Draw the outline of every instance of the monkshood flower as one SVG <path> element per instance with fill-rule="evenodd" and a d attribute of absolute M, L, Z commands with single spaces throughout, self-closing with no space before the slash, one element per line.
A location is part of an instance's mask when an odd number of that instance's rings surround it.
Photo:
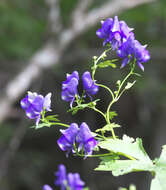
<path fill-rule="evenodd" d="M 64 80 L 62 83 L 62 95 L 61 93 L 62 100 L 69 102 L 68 101 L 70 102 L 70 107 L 72 107 L 72 105 L 75 99 L 76 94 L 78 94 L 77 89 L 79 79 L 79 75 L 77 71 L 75 71 L 71 74 L 67 74 L 67 78 L 65 82 Z"/>
<path fill-rule="evenodd" d="M 60 130 L 60 131 L 62 134 L 62 136 L 58 139 L 57 144 L 58 142 L 58 145 L 62 151 L 67 151 L 67 155 L 66 153 L 67 157 L 68 155 L 72 150 L 73 154 L 75 152 L 73 146 L 75 142 L 77 134 L 78 134 L 79 129 L 77 124 L 76 123 L 72 123 L 68 129 L 64 130 Z"/>
<path fill-rule="evenodd" d="M 97 142 L 94 138 L 94 137 L 91 132 L 88 126 L 84 121 L 80 126 L 80 129 L 79 129 L 77 124 L 76 123 L 72 123 L 68 129 L 64 130 L 60 130 L 62 134 L 62 136 L 57 140 L 58 145 L 62 151 L 66 151 L 68 153 L 65 155 L 69 156 L 67 155 L 72 151 L 74 154 L 75 152 L 74 147 L 73 147 L 76 142 L 78 143 L 78 151 L 81 151 L 79 150 L 84 149 L 85 158 L 87 154 L 88 155 L 92 154 L 94 148 L 97 144 Z"/>
<path fill-rule="evenodd" d="M 121 58 L 123 59 L 121 67 L 122 68 L 131 61 L 132 62 L 136 61 L 137 65 L 144 71 L 144 65 L 143 67 L 142 63 L 146 62 L 150 59 L 150 55 L 148 50 L 146 50 L 147 45 L 142 46 L 139 42 L 140 41 L 135 40 L 134 35 L 131 35 L 127 40 L 127 41 L 123 43 L 121 47 L 117 50 L 117 55 Z"/>
<path fill-rule="evenodd" d="M 66 167 L 62 164 L 60 164 L 58 168 L 58 170 L 55 175 L 56 175 L 55 184 L 56 186 L 60 186 L 60 189 L 63 190 L 68 190 L 66 189 L 75 190 L 83 190 L 84 185 L 85 183 L 80 179 L 80 175 L 77 173 L 68 173 L 67 175 L 66 171 Z M 43 189 L 46 190 L 48 189 Z"/>
<path fill-rule="evenodd" d="M 83 73 L 82 78 L 83 84 L 83 88 L 88 96 L 91 97 L 91 96 L 96 94 L 98 92 L 99 88 L 98 86 L 94 84 L 93 80 L 92 80 L 90 72 L 87 71 Z"/>
<path fill-rule="evenodd" d="M 55 185 L 62 187 L 61 188 L 61 190 L 65 190 L 66 188 L 67 182 L 67 178 L 66 169 L 64 165 L 62 164 L 60 164 L 58 168 L 58 170 L 55 174 L 56 176 Z"/>
<path fill-rule="evenodd" d="M 50 186 L 46 184 L 43 186 L 43 190 L 52 190 L 54 189 Z"/>
<path fill-rule="evenodd" d="M 94 148 L 97 144 L 97 142 L 94 138 L 94 137 L 91 132 L 88 126 L 84 121 L 80 126 L 80 129 L 78 134 L 76 138 L 77 143 L 79 144 L 79 148 L 77 149 L 81 150 L 82 148 L 84 149 L 84 153 L 87 155 L 91 155 Z"/>
<path fill-rule="evenodd" d="M 26 111 L 26 114 L 28 118 L 32 119 L 36 119 L 36 124 L 37 126 L 39 122 L 41 117 L 41 114 L 45 108 L 46 111 L 51 111 L 50 106 L 51 108 L 51 93 L 48 93 L 44 98 L 42 95 L 38 95 L 37 93 L 28 92 L 28 95 L 26 97 L 22 99 L 20 103 L 22 108 Z"/>
<path fill-rule="evenodd" d="M 101 22 L 102 25 L 100 29 L 98 29 L 96 33 L 98 37 L 104 39 L 103 45 L 107 45 L 105 44 L 110 43 L 113 49 L 114 50 L 118 48 L 130 35 L 133 32 L 130 32 L 134 29 L 128 27 L 128 25 L 124 22 L 126 21 L 120 21 L 118 20 L 118 16 L 115 16 L 114 19 L 110 18 L 106 19 L 106 20 Z"/>
<path fill-rule="evenodd" d="M 70 190 L 83 190 L 84 185 L 85 183 L 80 179 L 80 175 L 77 173 L 69 173 L 67 177 L 68 183 L 68 187 L 69 185 Z"/>

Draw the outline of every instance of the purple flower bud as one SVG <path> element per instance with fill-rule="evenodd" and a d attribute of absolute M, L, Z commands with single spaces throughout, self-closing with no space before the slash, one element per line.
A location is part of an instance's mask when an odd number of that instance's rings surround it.
<path fill-rule="evenodd" d="M 76 139 L 77 143 L 79 143 L 79 150 L 83 148 L 84 148 L 84 149 L 85 154 L 89 154 L 88 155 L 92 154 L 92 152 L 94 148 L 97 144 L 97 142 L 94 138 L 94 137 L 91 132 L 88 126 L 84 121 L 80 126 L 80 129 Z"/>
<path fill-rule="evenodd" d="M 118 48 L 124 41 L 126 41 L 129 36 L 132 32 L 130 32 L 134 29 L 128 27 L 126 23 L 123 21 L 119 21 L 117 16 L 115 16 L 114 19 L 110 18 L 109 18 L 104 21 L 102 21 L 102 27 L 99 29 L 98 29 L 96 33 L 99 38 L 103 38 L 104 40 L 103 45 L 107 45 L 105 44 L 110 43 L 113 49 L 114 50 Z"/>
<path fill-rule="evenodd" d="M 68 185 L 70 189 L 71 190 L 83 190 L 83 187 L 85 183 L 80 179 L 80 175 L 77 173 L 69 173 L 68 176 Z"/>
<path fill-rule="evenodd" d="M 28 118 L 32 119 L 36 119 L 36 124 L 37 126 L 40 120 L 41 114 L 41 112 L 45 109 L 47 111 L 51 111 L 50 106 L 51 108 L 51 93 L 48 93 L 44 98 L 42 95 L 38 95 L 37 93 L 28 92 L 28 95 L 24 98 L 22 99 L 20 103 L 22 108 L 26 111 L 26 114 Z"/>
<path fill-rule="evenodd" d="M 134 61 L 135 59 L 137 64 L 144 72 L 144 67 L 141 63 L 147 62 L 150 58 L 150 55 L 148 50 L 146 50 L 146 46 L 142 46 L 139 42 L 140 41 L 135 40 L 134 35 L 131 35 L 127 40 L 127 41 L 123 43 L 121 47 L 118 49 L 117 54 L 117 55 L 123 59 L 121 67 L 123 68 L 125 65 L 129 63 L 129 61 L 135 62 Z"/>
<path fill-rule="evenodd" d="M 60 164 L 58 168 L 58 170 L 55 175 L 56 175 L 55 185 L 62 187 L 61 188 L 61 190 L 65 190 L 66 189 L 67 181 L 66 169 L 64 165 L 62 164 Z"/>
<path fill-rule="evenodd" d="M 94 95 L 98 92 L 99 88 L 98 86 L 94 84 L 93 80 L 92 80 L 90 72 L 87 71 L 83 73 L 82 78 L 83 83 L 83 87 L 87 95 L 91 97 L 91 95 Z"/>
<path fill-rule="evenodd" d="M 52 187 L 46 184 L 43 186 L 43 190 L 53 190 Z"/>
<path fill-rule="evenodd" d="M 76 94 L 78 94 L 77 92 L 77 88 L 79 79 L 79 75 L 77 71 L 75 71 L 71 74 L 67 74 L 67 78 L 66 81 L 62 82 L 62 95 L 61 93 L 62 100 L 69 102 L 68 101 L 70 102 L 70 106 L 72 107 L 72 105 L 75 99 Z"/>
<path fill-rule="evenodd" d="M 67 151 L 67 156 L 71 151 L 74 152 L 73 145 L 75 143 L 76 135 L 78 134 L 79 128 L 78 130 L 78 125 L 76 123 L 72 123 L 68 129 L 64 130 L 60 130 L 62 134 L 62 136 L 58 139 L 57 144 L 58 142 L 58 145 L 62 151 Z"/>

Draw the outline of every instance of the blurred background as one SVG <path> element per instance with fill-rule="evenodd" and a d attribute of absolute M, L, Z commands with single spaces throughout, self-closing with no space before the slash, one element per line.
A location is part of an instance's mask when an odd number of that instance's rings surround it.
<path fill-rule="evenodd" d="M 118 112 L 119 118 L 114 120 L 123 126 L 121 129 L 117 129 L 116 133 L 120 136 L 124 133 L 130 136 L 143 138 L 145 148 L 152 159 L 160 155 L 161 146 L 166 143 L 166 128 L 165 124 L 166 106 L 166 33 L 166 0 L 161 0 L 88 0 L 1 0 L 0 3 L 0 190 L 36 190 L 42 189 L 42 185 L 47 183 L 53 186 L 54 180 L 54 173 L 60 163 L 65 164 L 69 172 L 79 172 L 86 185 L 92 190 L 116 190 L 121 186 L 127 187 L 131 183 L 136 184 L 138 190 L 149 190 L 151 177 L 148 173 L 136 173 L 130 174 L 116 178 L 110 173 L 106 172 L 96 172 L 92 170 L 100 163 L 97 159 L 89 159 L 83 160 L 77 157 L 70 156 L 67 160 L 64 152 L 60 151 L 56 142 L 60 135 L 58 127 L 46 128 L 37 131 L 30 128 L 35 122 L 27 119 L 24 112 L 20 107 L 20 101 L 26 94 L 28 90 L 45 95 L 49 92 L 53 92 L 52 101 L 52 109 L 54 114 L 58 114 L 61 121 L 69 124 L 73 122 L 79 123 L 86 121 L 93 131 L 98 128 L 103 124 L 102 118 L 91 110 L 79 111 L 77 115 L 72 116 L 71 113 L 66 113 L 69 104 L 61 100 L 61 83 L 65 80 L 66 74 L 77 70 L 81 75 L 85 70 L 89 70 L 92 62 L 92 56 L 98 55 L 103 51 L 102 44 L 102 40 L 96 36 L 96 31 L 100 26 L 100 20 L 118 15 L 120 20 L 125 20 L 129 26 L 135 29 L 136 39 L 143 44 L 148 44 L 148 49 L 151 54 L 151 60 L 145 64 L 145 73 L 138 68 L 136 70 L 143 76 L 138 79 L 136 85 L 128 92 L 123 95 L 121 99 L 112 109 Z M 109 85 L 125 75 L 128 71 L 127 67 L 122 70 L 104 69 L 97 73 L 97 80 Z M 109 103 L 109 98 L 106 92 L 101 89 L 97 97 L 103 100 L 98 103 L 98 108 L 105 110 L 105 104 Z"/>

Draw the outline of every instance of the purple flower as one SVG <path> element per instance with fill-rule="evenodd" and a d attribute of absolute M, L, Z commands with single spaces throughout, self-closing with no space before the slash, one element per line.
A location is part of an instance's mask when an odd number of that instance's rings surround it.
<path fill-rule="evenodd" d="M 87 71 L 83 73 L 82 78 L 83 84 L 83 88 L 87 94 L 87 95 L 91 97 L 91 95 L 94 95 L 98 92 L 99 88 L 98 86 L 94 84 L 93 80 L 92 80 L 90 72 Z"/>
<path fill-rule="evenodd" d="M 115 16 L 114 19 L 110 18 L 106 19 L 106 20 L 101 22 L 102 26 L 100 29 L 98 29 L 96 33 L 98 37 L 104 39 L 103 45 L 107 45 L 105 44 L 110 43 L 113 49 L 114 50 L 118 48 L 130 35 L 133 32 L 130 32 L 134 29 L 128 27 L 126 23 L 123 21 L 119 21 L 117 16 Z"/>
<path fill-rule="evenodd" d="M 83 148 L 84 148 L 84 150 L 85 154 L 89 155 L 93 153 L 92 152 L 94 148 L 97 144 L 97 142 L 94 138 L 94 137 L 91 132 L 88 126 L 84 121 L 80 126 L 80 129 L 78 134 L 76 140 L 79 145 L 79 150 Z"/>
<path fill-rule="evenodd" d="M 60 186 L 61 190 L 65 190 L 69 188 L 71 190 L 82 190 L 85 183 L 80 179 L 80 175 L 77 173 L 70 173 L 66 174 L 66 169 L 64 165 L 62 164 L 60 164 L 58 168 L 58 172 L 57 170 L 56 175 L 55 185 Z"/>
<path fill-rule="evenodd" d="M 65 80 L 62 84 L 62 95 L 61 93 L 62 100 L 69 102 L 68 101 L 70 102 L 70 107 L 72 107 L 73 102 L 74 102 L 76 94 L 78 94 L 77 89 L 79 79 L 79 75 L 77 71 L 75 71 L 71 74 L 67 74 L 67 77 L 66 82 Z"/>
<path fill-rule="evenodd" d="M 53 190 L 52 187 L 46 184 L 43 186 L 43 190 Z"/>
<path fill-rule="evenodd" d="M 24 98 L 22 99 L 20 103 L 22 108 L 26 111 L 26 114 L 28 118 L 32 119 L 36 119 L 36 124 L 37 126 L 40 120 L 41 114 L 44 109 L 47 111 L 51 111 L 50 106 L 51 108 L 51 93 L 48 93 L 44 98 L 42 95 L 38 95 L 37 93 L 28 92 L 28 95 Z"/>
<path fill-rule="evenodd" d="M 77 173 L 69 173 L 67 177 L 69 178 L 67 178 L 68 180 L 68 186 L 70 189 L 71 190 L 82 190 L 85 183 L 80 179 L 80 175 Z"/>
<path fill-rule="evenodd" d="M 76 137 L 78 133 L 79 129 L 77 124 L 76 123 L 72 123 L 68 129 L 64 130 L 60 130 L 62 134 L 62 136 L 58 139 L 57 144 L 58 142 L 58 145 L 62 151 L 67 151 L 67 155 L 72 151 L 74 153 L 73 145 L 74 145 Z"/>
<path fill-rule="evenodd" d="M 147 62 L 150 58 L 150 55 L 148 50 L 146 50 L 146 46 L 147 45 L 143 46 L 136 40 L 135 41 L 134 35 L 131 35 L 127 40 L 127 41 L 123 43 L 121 47 L 117 50 L 117 55 L 123 59 L 121 67 L 123 68 L 123 67 L 131 61 L 134 62 L 135 60 L 137 64 L 144 72 L 144 67 L 141 63 Z"/>
<path fill-rule="evenodd" d="M 55 177 L 57 177 L 55 181 L 55 185 L 62 187 L 61 188 L 61 190 L 65 190 L 66 189 L 67 181 L 66 169 L 64 165 L 62 164 L 60 164 L 58 168 L 58 170 L 55 175 L 57 176 Z"/>

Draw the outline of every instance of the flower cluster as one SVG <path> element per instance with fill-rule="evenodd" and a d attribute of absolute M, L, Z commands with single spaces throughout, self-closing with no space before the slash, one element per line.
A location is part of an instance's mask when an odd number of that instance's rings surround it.
<path fill-rule="evenodd" d="M 37 93 L 28 92 L 28 95 L 24 98 L 22 99 L 20 103 L 22 108 L 26 111 L 26 113 L 27 117 L 31 119 L 36 119 L 36 124 L 37 126 L 40 120 L 41 116 L 41 115 L 44 110 L 49 111 L 51 111 L 51 93 L 48 93 L 44 98 L 42 95 L 38 95 Z"/>
<path fill-rule="evenodd" d="M 76 95 L 79 97 L 77 88 L 79 83 L 79 75 L 77 71 L 75 71 L 71 74 L 67 74 L 67 78 L 66 81 L 62 82 L 62 95 L 61 93 L 62 100 L 69 102 L 70 102 L 70 107 L 72 107 L 72 105 L 75 99 Z M 98 86 L 94 84 L 93 80 L 92 80 L 90 72 L 87 71 L 83 73 L 82 77 L 83 85 L 83 89 L 84 89 L 86 94 L 91 98 L 91 96 L 95 95 L 98 92 L 99 88 Z"/>
<path fill-rule="evenodd" d="M 97 142 L 94 138 L 94 137 L 91 132 L 88 126 L 84 121 L 80 126 L 80 129 L 76 123 L 72 123 L 68 129 L 64 130 L 60 130 L 62 134 L 62 135 L 58 140 L 57 142 L 59 146 L 62 151 L 66 151 L 67 152 L 67 156 L 71 151 L 74 153 L 75 153 L 75 151 L 74 147 L 75 143 L 78 143 L 78 151 L 82 150 L 83 148 L 85 156 L 86 155 L 91 155 L 94 148 L 97 144 Z"/>
<path fill-rule="evenodd" d="M 68 190 L 66 189 L 75 190 L 82 190 L 84 186 L 85 183 L 80 179 L 80 175 L 77 173 L 69 173 L 67 174 L 65 166 L 62 164 L 60 164 L 58 168 L 58 170 L 55 174 L 56 176 L 55 185 L 60 187 L 61 189 L 62 190 Z M 43 190 L 52 190 L 54 189 L 50 186 L 46 184 L 46 185 L 43 186 Z"/>
<path fill-rule="evenodd" d="M 147 49 L 146 51 L 146 46 L 147 45 L 143 46 L 136 40 L 135 39 L 134 33 L 132 31 L 133 29 L 128 27 L 126 23 L 123 21 L 119 21 L 117 16 L 115 16 L 114 19 L 110 18 L 109 18 L 104 21 L 102 21 L 102 27 L 99 29 L 98 29 L 96 33 L 99 38 L 103 38 L 104 40 L 103 45 L 105 45 L 108 43 L 110 43 L 113 50 L 117 50 L 117 55 L 121 58 L 123 59 L 121 67 L 123 67 L 131 61 L 137 63 L 138 66 L 143 70 L 144 70 L 144 66 L 141 63 L 147 62 L 150 58 L 150 54 L 149 53 Z"/>

